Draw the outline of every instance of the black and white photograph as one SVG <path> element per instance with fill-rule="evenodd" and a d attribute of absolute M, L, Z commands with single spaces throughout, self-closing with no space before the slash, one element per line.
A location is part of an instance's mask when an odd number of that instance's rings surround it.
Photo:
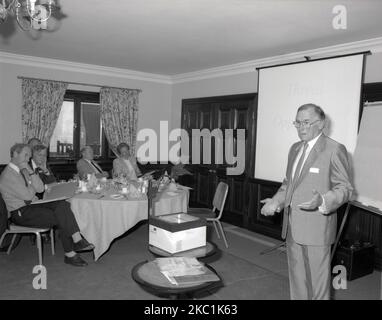
<path fill-rule="evenodd" d="M 160 316 L 170 318 L 218 316 L 237 319 L 253 309 L 248 302 L 270 300 L 382 300 L 382 0 L 0 0 L 0 300 L 128 300 L 130 309 L 145 318 Z"/>

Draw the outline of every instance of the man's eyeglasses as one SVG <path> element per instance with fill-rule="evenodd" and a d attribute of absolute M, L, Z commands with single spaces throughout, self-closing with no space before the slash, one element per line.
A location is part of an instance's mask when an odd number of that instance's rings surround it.
<path fill-rule="evenodd" d="M 321 121 L 321 119 L 319 119 L 312 122 L 306 121 L 299 122 L 301 121 L 294 121 L 293 124 L 296 128 L 304 127 L 305 128 L 309 128 L 315 123 L 319 121 Z"/>

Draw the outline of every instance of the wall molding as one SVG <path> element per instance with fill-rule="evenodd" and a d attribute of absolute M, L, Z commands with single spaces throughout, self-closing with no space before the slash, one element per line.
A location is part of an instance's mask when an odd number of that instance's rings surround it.
<path fill-rule="evenodd" d="M 382 37 L 371 39 L 325 47 L 276 56 L 253 60 L 240 63 L 213 68 L 192 72 L 180 74 L 172 76 L 172 83 L 174 84 L 201 80 L 234 75 L 246 73 L 255 72 L 256 68 L 292 62 L 305 61 L 304 55 L 313 58 L 311 59 L 328 57 L 334 55 L 348 54 L 365 51 L 370 51 L 373 53 L 378 53 L 382 52 Z"/>
<path fill-rule="evenodd" d="M 58 70 L 61 70 L 71 72 L 79 72 L 89 74 L 133 80 L 146 81 L 167 84 L 172 84 L 171 78 L 169 76 L 157 74 L 148 73 L 126 69 L 87 64 L 62 60 L 38 57 L 32 56 L 22 55 L 0 51 L 0 62 L 25 66 Z"/>
<path fill-rule="evenodd" d="M 205 69 L 193 72 L 184 73 L 170 76 L 170 75 L 155 74 L 125 69 L 87 64 L 55 59 L 37 57 L 17 54 L 0 51 L 0 62 L 27 66 L 75 72 L 134 80 L 146 81 L 165 84 L 175 84 L 236 75 L 255 72 L 257 67 L 262 67 L 285 63 L 296 62 L 305 60 L 304 56 L 308 56 L 314 59 L 317 58 L 329 57 L 335 55 L 347 54 L 369 50 L 373 53 L 382 53 L 382 37 L 371 39 L 325 47 L 275 56 L 247 61 L 240 63 Z"/>

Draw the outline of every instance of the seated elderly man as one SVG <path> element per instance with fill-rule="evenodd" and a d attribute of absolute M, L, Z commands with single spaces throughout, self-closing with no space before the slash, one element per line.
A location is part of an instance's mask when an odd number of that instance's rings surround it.
<path fill-rule="evenodd" d="M 90 146 L 86 146 L 81 149 L 82 160 L 81 158 L 77 163 L 77 167 L 78 173 L 81 179 L 85 178 L 88 174 L 95 174 L 96 178 L 108 177 L 108 173 L 102 170 L 102 168 L 93 160 L 94 158 L 94 154 L 93 150 Z"/>
<path fill-rule="evenodd" d="M 19 143 L 12 146 L 10 150 L 11 160 L 0 176 L 0 191 L 6 204 L 10 220 L 18 225 L 29 227 L 37 227 L 46 228 L 57 227 L 60 231 L 61 239 L 65 254 L 64 262 L 76 266 L 86 266 L 87 262 L 80 257 L 76 252 L 88 251 L 94 249 L 94 245 L 90 244 L 81 236 L 80 231 L 69 203 L 64 200 L 38 204 L 32 204 L 37 200 L 36 193 L 44 191 L 44 185 L 40 178 L 31 168 L 28 163 L 31 156 L 31 150 L 28 145 Z"/>

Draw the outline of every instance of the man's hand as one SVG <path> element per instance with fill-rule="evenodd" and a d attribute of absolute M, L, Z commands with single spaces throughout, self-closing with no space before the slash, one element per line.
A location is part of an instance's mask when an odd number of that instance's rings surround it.
<path fill-rule="evenodd" d="M 270 198 L 266 198 L 266 199 L 260 201 L 260 203 L 263 203 L 264 205 L 261 210 L 261 214 L 265 215 L 266 216 L 274 215 L 275 213 L 280 211 L 279 204 L 274 200 Z"/>
<path fill-rule="evenodd" d="M 298 205 L 298 206 L 301 210 L 310 211 L 315 211 L 318 207 L 322 205 L 323 201 L 321 194 L 315 190 L 313 190 L 312 193 L 313 193 L 313 197 L 309 202 L 305 202 Z"/>

